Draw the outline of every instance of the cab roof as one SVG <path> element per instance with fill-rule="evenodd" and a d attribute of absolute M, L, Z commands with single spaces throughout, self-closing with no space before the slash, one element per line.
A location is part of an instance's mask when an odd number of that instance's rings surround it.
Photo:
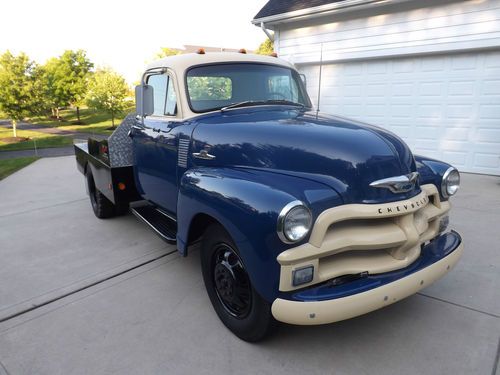
<path fill-rule="evenodd" d="M 207 52 L 204 54 L 195 53 L 183 54 L 166 57 L 148 64 L 147 69 L 148 70 L 156 68 L 169 68 L 178 73 L 196 65 L 217 63 L 240 62 L 249 62 L 273 64 L 291 68 L 295 68 L 292 64 L 282 59 L 270 56 L 254 54 L 249 54 L 233 52 Z"/>

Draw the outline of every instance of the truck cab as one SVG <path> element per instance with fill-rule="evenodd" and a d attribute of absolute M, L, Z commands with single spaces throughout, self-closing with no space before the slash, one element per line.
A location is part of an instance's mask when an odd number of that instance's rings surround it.
<path fill-rule="evenodd" d="M 398 136 L 382 128 L 337 116 L 324 114 L 314 109 L 305 87 L 304 80 L 293 65 L 276 57 L 234 53 L 205 53 L 169 56 L 148 66 L 136 91 L 137 114 L 129 115 L 108 140 L 75 146 L 78 167 L 85 175 L 94 213 L 100 218 L 110 217 L 130 210 L 165 240 L 175 244 L 182 255 L 187 256 L 190 245 L 199 240 L 202 273 L 207 291 L 215 311 L 226 326 L 239 337 L 248 341 L 257 341 L 266 336 L 276 321 L 305 325 L 332 323 L 378 309 L 415 293 L 448 272 L 457 262 L 464 250 L 459 233 L 447 229 L 450 198 L 458 190 L 460 179 L 458 171 L 447 163 L 415 155 Z"/>

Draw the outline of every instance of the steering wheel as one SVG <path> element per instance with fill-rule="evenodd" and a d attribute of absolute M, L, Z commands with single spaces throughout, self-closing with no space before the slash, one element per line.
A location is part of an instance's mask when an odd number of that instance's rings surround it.
<path fill-rule="evenodd" d="M 280 99 L 284 100 L 288 100 L 288 97 L 286 96 L 282 93 L 278 92 L 269 92 L 269 97 L 272 98 L 272 100 L 280 100 Z M 271 97 L 275 96 L 275 98 L 273 98 Z M 276 98 L 277 97 L 279 98 Z"/>

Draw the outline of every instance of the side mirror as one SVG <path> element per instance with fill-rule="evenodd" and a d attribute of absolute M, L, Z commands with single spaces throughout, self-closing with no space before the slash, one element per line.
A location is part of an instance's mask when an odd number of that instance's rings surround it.
<path fill-rule="evenodd" d="M 135 92 L 136 112 L 139 116 L 144 117 L 153 114 L 154 110 L 154 104 L 153 87 L 149 85 L 143 84 L 145 85 L 139 85 L 135 87 Z"/>
<path fill-rule="evenodd" d="M 300 77 L 305 87 L 306 85 L 307 87 L 307 80 L 305 74 L 299 74 Z"/>

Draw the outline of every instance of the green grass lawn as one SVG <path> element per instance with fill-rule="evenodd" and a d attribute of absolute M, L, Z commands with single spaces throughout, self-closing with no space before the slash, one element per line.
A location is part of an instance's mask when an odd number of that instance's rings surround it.
<path fill-rule="evenodd" d="M 0 127 L 0 147 L 0 151 L 8 151 L 34 149 L 35 147 L 35 142 L 37 148 L 47 148 L 62 147 L 72 145 L 73 143 L 72 137 L 47 134 L 29 130 L 17 130 L 17 136 L 19 137 L 30 138 L 27 140 L 15 143 L 9 143 L 1 140 L 3 138 L 12 137 L 13 134 L 11 129 Z"/>
<path fill-rule="evenodd" d="M 111 115 L 107 113 L 94 110 L 92 109 L 84 108 L 80 110 L 80 119 L 83 123 L 82 125 L 76 124 L 77 120 L 76 111 L 73 109 L 69 109 L 60 111 L 60 115 L 63 121 L 58 121 L 54 119 L 45 117 L 35 117 L 29 120 L 30 122 L 50 127 L 56 127 L 63 130 L 69 130 L 77 132 L 103 134 L 108 135 L 112 133 L 112 130 L 108 129 L 112 126 Z M 123 114 L 115 118 L 115 126 L 118 126 L 127 114 L 135 110 L 135 107 L 128 107 Z"/>
<path fill-rule="evenodd" d="M 0 160 L 0 180 L 30 164 L 38 159 L 38 157 L 23 157 L 19 158 L 15 158 L 11 159 Z"/>

